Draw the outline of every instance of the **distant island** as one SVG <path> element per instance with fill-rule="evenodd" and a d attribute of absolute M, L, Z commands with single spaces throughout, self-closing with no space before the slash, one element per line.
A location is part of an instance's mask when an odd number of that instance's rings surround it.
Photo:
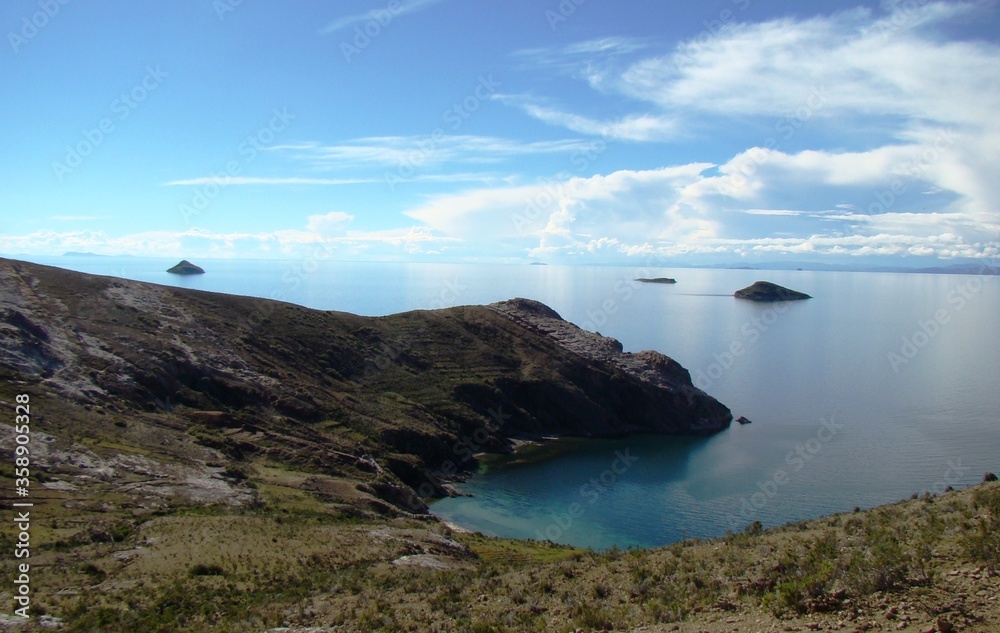
<path fill-rule="evenodd" d="M 84 252 L 68 251 L 63 253 L 62 257 L 109 257 L 106 255 L 102 255 L 90 252 Z"/>
<path fill-rule="evenodd" d="M 813 298 L 810 295 L 789 289 L 770 282 L 762 281 L 756 281 L 751 285 L 735 292 L 734 295 L 737 298 L 760 302 L 773 302 L 793 300 L 801 300 Z"/>
<path fill-rule="evenodd" d="M 186 275 L 205 274 L 205 269 L 193 264 L 185 259 L 166 271 L 169 273 L 181 275 Z"/>
<path fill-rule="evenodd" d="M 636 282 L 648 283 L 671 284 L 677 284 L 676 280 L 672 278 L 636 278 Z"/>

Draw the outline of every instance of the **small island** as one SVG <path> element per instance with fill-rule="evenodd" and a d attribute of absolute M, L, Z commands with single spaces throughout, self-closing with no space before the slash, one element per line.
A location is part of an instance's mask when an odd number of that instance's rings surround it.
<path fill-rule="evenodd" d="M 810 295 L 789 289 L 770 282 L 762 281 L 756 281 L 752 285 L 735 292 L 734 295 L 737 298 L 760 302 L 772 302 L 811 299 Z"/>
<path fill-rule="evenodd" d="M 673 284 L 677 283 L 675 279 L 671 278 L 667 278 L 636 278 L 635 281 L 643 283 Z"/>
<path fill-rule="evenodd" d="M 192 263 L 185 259 L 167 270 L 168 273 L 180 275 L 188 275 L 205 274 L 206 271 L 202 268 Z"/>

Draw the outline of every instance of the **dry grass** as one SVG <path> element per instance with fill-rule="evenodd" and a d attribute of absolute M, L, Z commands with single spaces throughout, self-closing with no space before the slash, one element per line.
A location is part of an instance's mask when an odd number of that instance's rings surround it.
<path fill-rule="evenodd" d="M 598 553 L 546 543 L 487 538 L 481 535 L 453 533 L 434 520 L 352 518 L 304 487 L 316 483 L 310 474 L 262 466 L 250 469 L 250 480 L 262 491 L 263 506 L 242 509 L 192 506 L 137 516 L 109 498 L 101 501 L 102 513 L 66 509 L 71 495 L 56 493 L 43 506 L 48 525 L 38 524 L 34 561 L 37 610 L 63 618 L 67 631 L 261 631 L 280 626 L 338 627 L 343 631 L 528 631 L 625 630 L 735 630 L 731 621 L 760 621 L 761 629 L 805 623 L 837 630 L 837 622 L 919 627 L 944 616 L 970 632 L 1000 625 L 996 597 L 1000 579 L 989 571 L 1000 565 L 1000 483 L 760 532 L 752 531 L 712 541 L 689 541 L 658 549 Z M 432 561 L 437 567 L 402 566 L 407 561 Z M 954 583 L 962 584 L 964 599 L 955 600 Z"/>

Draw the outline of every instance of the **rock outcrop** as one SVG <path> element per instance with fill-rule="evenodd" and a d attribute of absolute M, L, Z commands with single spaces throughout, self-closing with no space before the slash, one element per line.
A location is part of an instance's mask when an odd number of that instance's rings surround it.
<path fill-rule="evenodd" d="M 811 299 L 810 295 L 789 289 L 770 282 L 762 281 L 756 281 L 752 285 L 735 292 L 734 295 L 737 298 L 760 302 L 772 302 Z"/>
<path fill-rule="evenodd" d="M 693 385 L 689 372 L 673 359 L 654 351 L 624 352 L 622 344 L 615 339 L 586 331 L 563 319 L 554 310 L 536 301 L 519 298 L 489 305 L 490 309 L 533 331 L 543 334 L 564 349 L 601 366 L 614 369 L 631 379 L 608 389 L 616 400 L 628 401 L 631 396 L 637 398 L 632 409 L 617 419 L 590 431 L 586 434 L 605 435 L 618 435 L 634 431 L 680 433 L 685 432 L 714 432 L 727 428 L 732 420 L 731 411 Z M 592 417 L 581 411 L 573 414 L 578 419 Z M 574 435 L 573 428 L 563 428 L 561 432 Z M 603 394 L 594 394 L 595 400 Z"/>

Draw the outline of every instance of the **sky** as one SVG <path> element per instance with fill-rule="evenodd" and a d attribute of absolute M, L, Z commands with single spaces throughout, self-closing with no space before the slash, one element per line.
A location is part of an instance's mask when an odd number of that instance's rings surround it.
<path fill-rule="evenodd" d="M 6 0 L 0 4 L 0 140 L 0 254 L 50 256 L 70 252 L 196 258 L 312 258 L 387 261 L 541 262 L 563 264 L 697 264 L 789 261 L 920 266 L 990 260 L 1000 257 L 1000 12 L 996 1 L 712 0 L 698 3 L 644 0 L 347 0 L 282 2 L 259 0 L 156 1 Z"/>

